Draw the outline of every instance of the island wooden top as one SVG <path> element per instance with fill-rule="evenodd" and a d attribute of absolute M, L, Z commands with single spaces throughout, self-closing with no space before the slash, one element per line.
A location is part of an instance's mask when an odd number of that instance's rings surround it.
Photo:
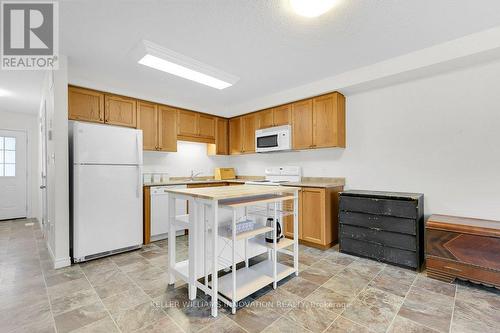
<path fill-rule="evenodd" d="M 266 194 L 291 193 L 300 189 L 299 187 L 281 186 L 251 185 L 245 185 L 235 186 L 208 187 L 180 189 L 179 188 L 165 189 L 166 192 L 185 195 L 203 199 L 216 200 L 232 199 L 264 195 Z"/>

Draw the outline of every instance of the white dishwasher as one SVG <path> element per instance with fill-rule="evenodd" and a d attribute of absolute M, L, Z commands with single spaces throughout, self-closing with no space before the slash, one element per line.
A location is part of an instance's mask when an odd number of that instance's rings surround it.
<path fill-rule="evenodd" d="M 150 188 L 151 204 L 151 214 L 150 218 L 151 222 L 151 241 L 155 241 L 167 238 L 168 234 L 168 197 L 169 195 L 166 191 L 166 189 L 179 188 L 186 188 L 186 185 L 166 185 L 162 186 L 155 186 Z M 187 217 L 187 200 L 182 200 L 176 199 L 176 215 L 178 218 L 183 216 Z M 178 230 L 175 235 L 184 235 L 184 230 Z"/>

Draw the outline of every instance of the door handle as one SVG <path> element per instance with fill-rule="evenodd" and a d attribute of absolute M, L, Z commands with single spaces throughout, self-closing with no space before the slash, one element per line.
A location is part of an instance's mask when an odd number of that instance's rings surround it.
<path fill-rule="evenodd" d="M 45 185 L 41 185 L 40 188 L 41 189 L 46 189 L 46 186 Z"/>

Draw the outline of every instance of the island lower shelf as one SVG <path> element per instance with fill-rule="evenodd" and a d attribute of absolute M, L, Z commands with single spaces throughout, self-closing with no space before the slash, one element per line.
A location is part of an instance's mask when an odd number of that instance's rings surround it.
<path fill-rule="evenodd" d="M 274 282 L 273 273 L 273 262 L 268 259 L 257 264 L 236 270 L 236 296 L 233 300 L 233 284 L 232 273 L 229 273 L 218 279 L 218 292 L 226 297 L 230 300 L 239 301 L 268 285 Z M 294 268 L 280 263 L 276 263 L 277 275 L 277 280 L 279 281 L 295 272 Z"/>

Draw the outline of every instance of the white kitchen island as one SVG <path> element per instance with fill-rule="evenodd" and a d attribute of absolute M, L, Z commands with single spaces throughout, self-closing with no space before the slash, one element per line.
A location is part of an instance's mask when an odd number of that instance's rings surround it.
<path fill-rule="evenodd" d="M 195 299 L 198 288 L 211 296 L 211 316 L 217 316 L 218 300 L 230 306 L 234 314 L 238 302 L 258 290 L 272 283 L 275 289 L 278 281 L 292 274 L 298 275 L 298 187 L 241 185 L 233 186 L 181 189 L 169 189 L 169 238 L 168 242 L 169 264 L 169 284 L 174 284 L 177 277 L 189 284 L 189 299 Z M 278 243 L 271 235 L 273 242 L 269 243 L 263 238 L 265 233 L 276 235 L 276 220 L 282 223 L 285 215 L 293 215 L 294 239 L 281 238 Z M 176 262 L 175 230 L 180 228 L 189 229 L 189 260 Z M 176 199 L 184 199 L 189 201 L 189 219 L 180 219 L 175 216 Z M 277 252 L 282 252 L 293 256 L 293 267 L 282 264 L 277 262 Z M 268 259 L 253 265 L 249 265 L 249 259 L 264 252 L 268 252 Z M 293 200 L 293 211 L 283 211 L 282 201 Z M 232 273 L 219 277 L 218 271 L 230 268 Z M 246 231 L 238 231 L 243 222 L 246 226 Z M 268 227 L 265 222 L 269 218 L 273 219 Z M 244 267 L 237 269 L 237 263 Z M 220 218 L 225 214 L 229 218 Z M 258 220 L 264 218 L 264 222 Z M 288 250 L 291 246 L 293 251 Z"/>

